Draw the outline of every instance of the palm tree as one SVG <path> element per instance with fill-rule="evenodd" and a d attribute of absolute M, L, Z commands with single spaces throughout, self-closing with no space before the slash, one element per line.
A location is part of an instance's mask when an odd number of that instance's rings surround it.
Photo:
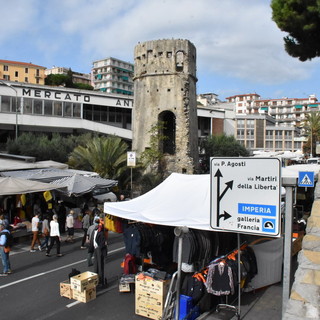
<path fill-rule="evenodd" d="M 95 137 L 83 146 L 76 147 L 70 155 L 68 163 L 72 168 L 97 172 L 101 177 L 111 179 L 118 179 L 126 169 L 127 153 L 128 146 L 121 138 L 113 136 L 108 137 Z"/>
<path fill-rule="evenodd" d="M 308 145 L 310 145 L 310 152 L 311 158 L 316 147 L 315 146 L 318 139 L 320 135 L 320 112 L 312 112 L 307 114 L 306 113 L 306 117 L 303 122 L 303 126 L 301 127 L 305 130 L 304 131 L 308 138 Z"/>

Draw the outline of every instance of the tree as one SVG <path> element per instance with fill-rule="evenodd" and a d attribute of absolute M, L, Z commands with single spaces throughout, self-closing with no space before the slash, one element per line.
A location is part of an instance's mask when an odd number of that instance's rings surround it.
<path fill-rule="evenodd" d="M 306 134 L 308 138 L 308 142 L 306 148 L 304 149 L 310 149 L 304 151 L 309 151 L 311 156 L 312 156 L 315 150 L 316 144 L 320 136 L 320 112 L 312 112 L 310 113 L 306 114 L 306 119 L 304 120 L 302 128 L 304 129 L 304 133 Z"/>
<path fill-rule="evenodd" d="M 311 60 L 311 59 L 320 55 L 320 4 L 318 0 L 272 0 L 271 5 L 273 13 L 272 18 L 281 30 L 289 33 L 289 36 L 284 37 L 285 49 L 290 56 L 298 58 L 302 61 Z"/>
<path fill-rule="evenodd" d="M 73 135 L 63 136 L 57 133 L 51 135 L 28 133 L 22 133 L 17 140 L 8 139 L 6 145 L 6 151 L 10 154 L 29 156 L 35 157 L 37 161 L 46 160 L 51 160 L 65 163 L 68 159 L 69 154 L 77 145 L 82 144 L 92 136 L 90 135 L 75 136 Z"/>
<path fill-rule="evenodd" d="M 75 169 L 85 170 L 97 172 L 102 177 L 112 179 L 118 179 L 127 168 L 126 164 L 127 158 L 127 153 L 128 146 L 121 138 L 114 136 L 108 137 L 95 137 L 84 145 L 86 146 L 77 146 L 69 156 L 68 164 Z"/>
<path fill-rule="evenodd" d="M 212 135 L 207 137 L 200 142 L 200 148 L 201 152 L 204 156 L 201 163 L 202 171 L 205 173 L 209 171 L 209 165 L 210 157 L 245 157 L 249 155 L 249 153 L 246 148 L 239 143 L 232 135 L 228 136 L 225 134 L 221 134 L 219 135 Z"/>

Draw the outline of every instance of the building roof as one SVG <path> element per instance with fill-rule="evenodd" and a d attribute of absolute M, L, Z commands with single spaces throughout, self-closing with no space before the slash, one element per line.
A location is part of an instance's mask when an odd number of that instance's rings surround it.
<path fill-rule="evenodd" d="M 7 64 L 11 65 L 26 66 L 40 68 L 46 69 L 46 67 L 41 66 L 30 63 L 22 62 L 7 60 L 1 60 L 0 58 L 0 64 Z"/>
<path fill-rule="evenodd" d="M 261 97 L 259 94 L 255 93 L 250 93 L 246 94 L 240 94 L 228 97 L 226 97 L 226 99 L 230 99 L 238 97 L 243 97 L 252 96 Z"/>

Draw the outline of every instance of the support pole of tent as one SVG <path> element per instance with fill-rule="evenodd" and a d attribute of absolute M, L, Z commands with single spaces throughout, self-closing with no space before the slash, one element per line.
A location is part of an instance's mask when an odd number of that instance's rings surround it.
<path fill-rule="evenodd" d="M 179 237 L 178 242 L 178 264 L 176 288 L 176 299 L 175 316 L 175 320 L 179 320 L 180 308 L 180 298 L 181 278 L 182 255 L 183 245 L 183 238 L 184 234 L 189 232 L 189 229 L 186 227 L 176 227 L 174 230 L 175 236 Z"/>
<path fill-rule="evenodd" d="M 291 273 L 292 251 L 292 234 L 293 212 L 293 199 L 294 189 L 297 184 L 297 178 L 282 178 L 282 184 L 286 189 L 285 212 L 285 216 L 284 223 L 285 227 L 284 234 L 284 246 L 283 269 L 283 283 L 282 306 L 282 315 L 286 314 L 285 313 L 287 304 L 289 299 L 291 286 Z"/>
<path fill-rule="evenodd" d="M 237 319 L 240 319 L 241 311 L 241 256 L 240 245 L 241 247 L 240 238 L 240 233 L 237 233 L 238 251 L 238 309 L 236 313 Z"/>

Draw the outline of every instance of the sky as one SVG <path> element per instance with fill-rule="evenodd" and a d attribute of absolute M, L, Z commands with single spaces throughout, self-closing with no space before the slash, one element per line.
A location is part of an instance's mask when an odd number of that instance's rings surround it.
<path fill-rule="evenodd" d="M 283 38 L 287 34 L 280 31 L 272 18 L 272 12 L 269 0 L 52 0 L 48 1 L 38 0 L 0 0 L 1 16 L 0 47 L 0 59 L 28 62 L 48 68 L 55 66 L 70 68 L 74 71 L 88 73 L 92 70 L 92 61 L 113 57 L 133 63 L 134 47 L 140 42 L 162 39 L 186 39 L 191 41 L 197 49 L 197 93 L 215 93 L 223 101 L 227 97 L 239 94 L 256 93 L 263 99 L 304 98 L 314 93 L 320 101 L 319 75 L 320 57 L 304 63 L 290 56 L 285 52 Z"/>

